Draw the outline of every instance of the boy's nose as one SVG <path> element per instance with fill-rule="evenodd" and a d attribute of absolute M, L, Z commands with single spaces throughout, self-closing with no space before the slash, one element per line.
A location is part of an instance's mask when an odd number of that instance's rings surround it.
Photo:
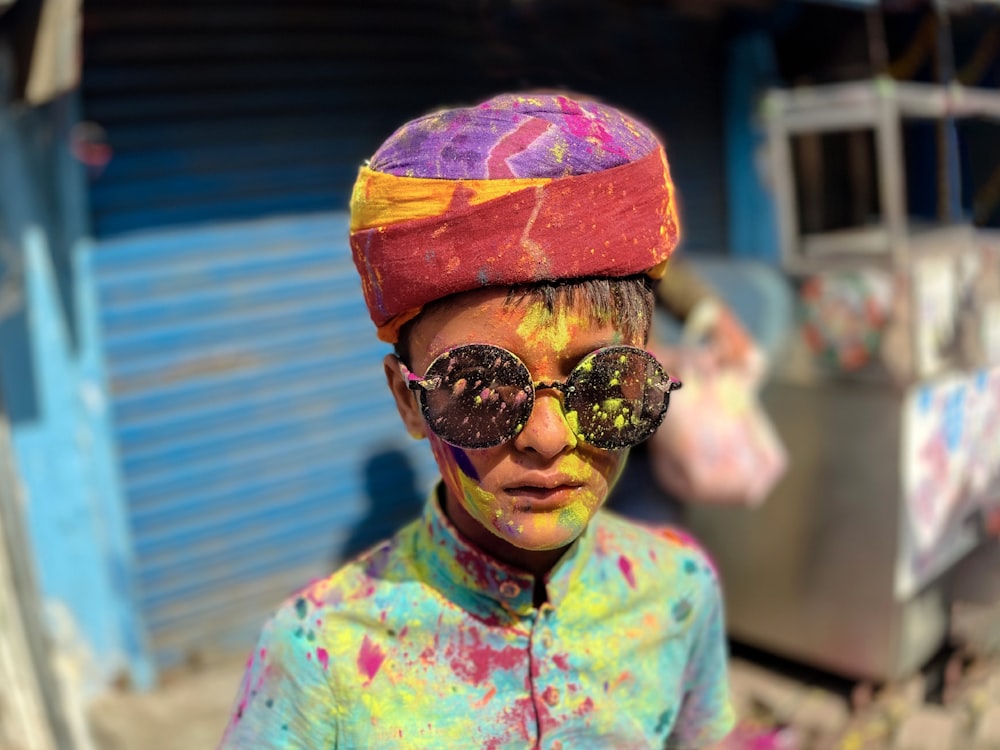
<path fill-rule="evenodd" d="M 578 440 L 565 417 L 561 401 L 561 394 L 555 390 L 541 390 L 536 392 L 533 409 L 524 427 L 514 440 L 515 447 L 519 450 L 533 452 L 547 458 L 553 458 L 566 450 L 575 448 Z"/>

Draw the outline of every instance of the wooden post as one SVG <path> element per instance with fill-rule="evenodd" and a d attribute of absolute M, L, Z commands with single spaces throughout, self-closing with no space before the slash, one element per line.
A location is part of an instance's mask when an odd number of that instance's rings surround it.
<path fill-rule="evenodd" d="M 25 616 L 25 608 L 37 606 L 37 601 L 26 600 L 34 593 L 24 591 L 19 570 L 23 561 L 15 561 L 8 540 L 19 532 L 12 527 L 11 501 L 17 502 L 14 497 L 17 485 L 7 451 L 9 446 L 5 421 L 0 424 L 0 497 L 0 532 L 0 686 L 0 747 L 4 750 L 56 750 L 44 694 L 30 643 L 29 624 L 32 618 Z"/>

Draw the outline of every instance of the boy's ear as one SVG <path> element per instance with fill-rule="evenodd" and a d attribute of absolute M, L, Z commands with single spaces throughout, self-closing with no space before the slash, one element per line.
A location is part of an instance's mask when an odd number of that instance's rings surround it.
<path fill-rule="evenodd" d="M 399 362 L 394 355 L 390 354 L 385 356 L 383 363 L 388 384 L 396 403 L 397 409 L 409 434 L 416 439 L 426 438 L 426 423 L 424 419 L 414 392 L 409 389 L 400 368 Z"/>

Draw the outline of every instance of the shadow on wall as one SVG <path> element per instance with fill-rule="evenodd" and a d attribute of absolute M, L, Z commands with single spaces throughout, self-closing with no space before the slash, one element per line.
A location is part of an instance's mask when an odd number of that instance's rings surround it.
<path fill-rule="evenodd" d="M 418 477 L 410 456 L 398 448 L 388 448 L 373 453 L 364 463 L 364 481 L 368 513 L 352 530 L 342 549 L 342 559 L 350 559 L 376 543 L 387 538 L 408 522 L 418 517 L 422 510 L 425 499 L 424 493 L 418 488 Z"/>

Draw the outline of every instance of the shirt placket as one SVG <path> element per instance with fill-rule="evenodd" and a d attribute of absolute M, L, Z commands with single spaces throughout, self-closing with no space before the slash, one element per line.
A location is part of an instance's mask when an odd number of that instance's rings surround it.
<path fill-rule="evenodd" d="M 557 610 L 549 604 L 544 604 L 535 613 L 532 619 L 529 648 L 531 653 L 530 668 L 531 694 L 537 720 L 538 736 L 535 746 L 543 750 L 566 750 L 557 738 L 558 729 L 565 719 L 567 703 L 571 698 L 567 677 L 565 655 L 559 655 L 556 637 Z"/>

